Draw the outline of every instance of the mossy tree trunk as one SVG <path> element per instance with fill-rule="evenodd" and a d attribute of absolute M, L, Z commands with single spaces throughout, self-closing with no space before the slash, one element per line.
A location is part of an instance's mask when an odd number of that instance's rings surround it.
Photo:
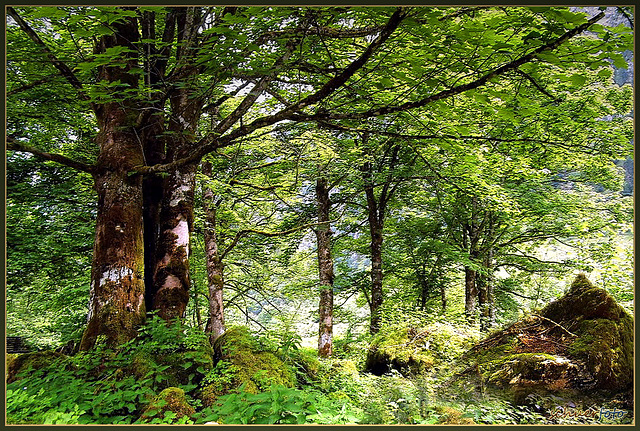
<path fill-rule="evenodd" d="M 153 289 L 150 301 L 160 317 L 166 320 L 184 317 L 189 297 L 190 280 L 189 273 L 190 236 L 193 226 L 194 198 L 196 172 L 199 161 L 176 166 L 163 181 L 163 194 L 159 216 L 159 232 L 157 240 L 153 274 Z M 176 70 L 188 84 L 183 88 L 173 89 L 169 99 L 171 110 L 168 126 L 166 162 L 171 162 L 188 156 L 193 152 L 197 126 L 204 103 L 202 97 L 196 97 L 197 79 L 197 69 Z M 181 8 L 178 18 L 178 60 L 187 59 L 191 55 L 188 50 L 189 43 L 195 36 L 188 32 L 196 32 L 196 27 L 190 24 L 197 19 L 189 10 Z"/>
<path fill-rule="evenodd" d="M 204 235 L 207 273 L 208 279 L 209 307 L 209 319 L 207 323 L 206 330 L 212 344 L 225 332 L 224 310 L 223 301 L 224 279 L 224 264 L 219 250 L 219 246 L 216 232 L 217 204 L 215 196 L 211 189 L 207 188 L 204 193 L 204 205 L 206 221 Z M 203 173 L 208 176 L 211 176 L 211 164 L 206 161 L 203 165 Z"/>
<path fill-rule="evenodd" d="M 135 50 L 131 50 L 124 67 L 102 67 L 99 71 L 100 79 L 104 82 L 122 84 L 113 86 L 113 102 L 107 102 L 96 106 L 95 111 L 100 129 L 97 138 L 100 150 L 94 174 L 95 187 L 98 197 L 98 208 L 91 277 L 88 323 L 80 345 L 81 350 L 91 349 L 98 336 L 105 336 L 108 346 L 115 346 L 136 336 L 137 327 L 145 318 L 144 250 L 143 227 L 143 195 L 142 176 L 130 174 L 134 168 L 144 164 L 143 148 L 139 141 L 135 130 L 138 114 L 127 98 L 117 94 L 137 86 L 138 78 L 129 72 L 137 63 Z M 113 35 L 103 36 L 96 47 L 98 54 L 110 48 L 120 46 L 132 48 L 138 37 L 135 19 L 129 19 L 113 24 L 115 31 Z"/>
<path fill-rule="evenodd" d="M 317 248 L 319 275 L 320 296 L 319 305 L 319 324 L 318 355 L 322 357 L 331 357 L 333 350 L 333 287 L 334 273 L 333 262 L 331 252 L 331 239 L 332 233 L 329 221 L 329 216 L 331 204 L 329 193 L 330 189 L 328 186 L 326 178 L 322 177 L 317 179 L 316 186 L 316 200 L 318 208 L 318 226 L 315 230 L 317 241 Z"/>
<path fill-rule="evenodd" d="M 196 165 L 187 165 L 178 169 L 167 177 L 164 182 L 164 194 L 160 211 L 159 236 L 156 248 L 156 256 L 153 281 L 154 291 L 150 293 L 153 310 L 157 310 L 159 316 L 166 320 L 184 317 L 189 296 L 190 281 L 189 274 L 190 236 L 193 224 L 193 213 L 195 178 Z"/>

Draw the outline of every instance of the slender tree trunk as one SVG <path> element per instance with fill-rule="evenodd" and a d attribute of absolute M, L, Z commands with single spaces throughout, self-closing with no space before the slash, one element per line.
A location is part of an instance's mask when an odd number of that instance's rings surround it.
<path fill-rule="evenodd" d="M 478 295 L 477 276 L 477 272 L 469 266 L 465 266 L 465 313 L 466 317 L 469 322 L 474 322 L 476 313 L 476 302 Z M 480 229 L 478 223 L 478 209 L 477 198 L 473 197 L 471 199 L 472 207 L 470 221 L 465 227 L 468 238 L 469 259 L 475 263 L 479 255 L 478 244 L 479 243 Z"/>
<path fill-rule="evenodd" d="M 429 283 L 427 279 L 425 267 L 423 263 L 422 269 L 418 271 L 417 275 L 420 283 L 421 288 L 420 293 L 420 309 L 424 311 L 426 308 L 426 303 L 428 298 L 429 288 Z"/>
<path fill-rule="evenodd" d="M 370 178 L 371 170 L 371 166 L 369 162 L 365 170 L 369 175 L 368 180 L 365 185 L 370 235 L 371 267 L 371 278 L 372 282 L 371 286 L 370 309 L 371 314 L 370 329 L 370 334 L 375 334 L 380 330 L 381 324 L 381 307 L 383 303 L 383 283 L 382 260 L 383 228 L 383 218 L 381 213 L 382 209 L 378 207 L 378 203 L 375 198 L 373 183 Z"/>
<path fill-rule="evenodd" d="M 441 303 L 442 313 L 446 312 L 447 303 L 446 290 L 445 284 L 442 282 L 439 283 L 440 289 Z"/>
<path fill-rule="evenodd" d="M 487 327 L 488 304 L 487 291 L 487 277 L 486 273 L 478 272 L 476 277 L 477 295 L 478 293 L 477 302 L 480 318 L 480 327 L 481 331 L 485 331 Z"/>
<path fill-rule="evenodd" d="M 486 245 L 484 246 L 483 261 L 482 287 L 481 294 L 482 292 L 481 323 L 481 330 L 486 331 L 492 327 L 495 322 L 495 300 L 493 278 L 493 258 L 494 250 L 491 242 L 493 238 L 494 229 L 493 224 L 493 218 L 491 214 L 487 214 L 487 220 L 488 220 L 485 238 Z"/>
<path fill-rule="evenodd" d="M 475 320 L 476 304 L 477 293 L 476 278 L 476 271 L 469 267 L 465 267 L 465 313 L 466 317 L 469 322 L 473 322 Z"/>
<path fill-rule="evenodd" d="M 320 298 L 319 303 L 319 324 L 318 355 L 322 357 L 329 357 L 332 355 L 333 321 L 333 287 L 334 271 L 331 253 L 331 237 L 332 233 L 329 221 L 329 215 L 331 203 L 326 178 L 318 178 L 316 185 L 316 199 L 318 207 L 318 226 L 316 230 L 318 262 L 319 272 Z"/>
<path fill-rule="evenodd" d="M 100 150 L 94 175 L 95 187 L 98 197 L 98 209 L 91 276 L 88 323 L 80 344 L 82 350 L 90 349 L 95 344 L 97 337 L 104 336 L 108 346 L 113 347 L 135 337 L 137 333 L 137 328 L 145 319 L 144 245 L 143 230 L 143 181 L 140 175 L 128 175 L 136 167 L 144 164 L 143 148 L 135 130 L 138 113 L 124 97 L 121 102 L 111 102 L 96 106 L 96 116 L 100 130 L 97 137 Z M 138 87 L 138 76 L 128 72 L 137 65 L 136 51 L 132 49 L 124 68 L 105 66 L 98 70 L 100 81 L 119 84 L 111 86 L 116 100 L 120 91 Z M 128 19 L 123 22 L 113 23 L 114 34 L 102 37 L 96 46 L 97 54 L 117 45 L 131 48 L 138 39 L 136 19 Z"/>
<path fill-rule="evenodd" d="M 207 272 L 208 278 L 209 306 L 209 319 L 207 323 L 206 331 L 209 335 L 211 344 L 220 336 L 225 332 L 224 312 L 223 301 L 224 275 L 224 265 L 219 252 L 216 230 L 216 219 L 217 211 L 214 194 L 212 190 L 207 188 L 204 194 L 204 203 L 206 222 L 206 226 L 204 234 Z M 211 176 L 211 167 L 210 163 L 205 163 L 203 167 L 203 174 Z"/>

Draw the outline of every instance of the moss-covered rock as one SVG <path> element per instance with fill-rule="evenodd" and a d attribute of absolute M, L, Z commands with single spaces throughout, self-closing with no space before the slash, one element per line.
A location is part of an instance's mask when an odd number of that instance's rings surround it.
<path fill-rule="evenodd" d="M 388 373 L 392 369 L 396 369 L 404 375 L 414 375 L 422 373 L 432 367 L 434 360 L 426 342 L 428 331 L 400 325 L 384 328 L 378 332 L 371 342 L 366 359 L 365 370 L 379 376 Z"/>
<path fill-rule="evenodd" d="M 145 421 L 151 420 L 155 418 L 165 419 L 165 412 L 171 412 L 175 413 L 175 418 L 181 418 L 185 416 L 190 418 L 195 414 L 195 410 L 187 401 L 185 393 L 182 389 L 175 387 L 170 387 L 163 390 L 159 395 L 155 397 L 145 409 L 141 417 Z"/>
<path fill-rule="evenodd" d="M 569 355 L 574 358 L 583 360 L 589 371 L 593 374 L 596 388 L 618 391 L 630 388 L 632 384 L 634 364 L 633 357 L 633 319 L 605 290 L 592 285 L 584 275 L 580 274 L 573 282 L 569 291 L 565 296 L 546 306 L 540 314 L 565 326 L 577 335 L 569 346 Z"/>
<path fill-rule="evenodd" d="M 49 350 L 49 351 L 36 352 L 16 355 L 7 364 L 7 372 L 6 379 L 7 383 L 10 383 L 20 379 L 20 373 L 32 369 L 40 369 L 45 368 L 57 361 L 63 361 L 68 358 L 64 354 Z M 70 364 L 66 362 L 65 366 L 70 366 Z"/>
<path fill-rule="evenodd" d="M 472 348 L 463 358 L 464 363 L 470 364 L 462 374 L 477 376 L 482 380 L 481 384 L 511 390 L 517 403 L 532 393 L 585 394 L 592 390 L 605 390 L 613 393 L 630 389 L 633 381 L 633 320 L 605 290 L 593 286 L 582 273 L 575 279 L 566 295 L 548 305 L 536 315 L 529 316 L 491 335 Z"/>
<path fill-rule="evenodd" d="M 449 406 L 436 406 L 436 412 L 439 416 L 437 424 L 475 424 L 474 419 L 467 417 L 463 417 L 463 413 L 459 410 Z"/>
<path fill-rule="evenodd" d="M 269 386 L 275 384 L 293 388 L 296 381 L 294 371 L 272 352 L 262 350 L 247 328 L 238 326 L 228 328 L 226 332 L 216 339 L 213 348 L 217 364 L 207 377 L 201 393 L 201 397 L 205 405 L 212 405 L 219 396 L 236 390 L 244 384 L 244 390 L 251 393 L 257 393 L 262 390 L 266 390 Z"/>

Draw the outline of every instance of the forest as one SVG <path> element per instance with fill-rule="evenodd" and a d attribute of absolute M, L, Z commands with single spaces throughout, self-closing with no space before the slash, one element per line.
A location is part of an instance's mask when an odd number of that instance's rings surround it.
<path fill-rule="evenodd" d="M 633 112 L 634 7 L 468 6 L 445 7 L 87 6 L 8 6 L 6 11 L 6 351 L 5 356 L 6 424 L 634 424 Z"/>

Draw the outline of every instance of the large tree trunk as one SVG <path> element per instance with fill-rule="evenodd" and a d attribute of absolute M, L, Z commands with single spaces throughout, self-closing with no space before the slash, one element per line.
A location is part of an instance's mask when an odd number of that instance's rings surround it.
<path fill-rule="evenodd" d="M 223 300 L 224 276 L 224 264 L 221 258 L 218 246 L 216 231 L 216 219 L 217 211 L 214 194 L 212 190 L 207 188 L 204 194 L 204 204 L 206 223 L 204 235 L 205 243 L 206 263 L 208 279 L 209 307 L 209 319 L 207 323 L 206 331 L 209 335 L 212 345 L 225 331 L 224 313 Z M 205 163 L 203 169 L 203 174 L 211 176 L 211 167 L 210 163 Z"/>
<path fill-rule="evenodd" d="M 144 254 L 142 200 L 142 178 L 138 176 L 127 176 L 128 171 L 143 163 L 141 147 L 131 132 L 118 131 L 127 113 L 116 106 L 106 106 L 107 123 L 99 135 L 102 151 L 99 157 L 100 173 L 95 175 L 95 186 L 98 196 L 98 210 L 92 267 L 88 324 L 80 346 L 84 350 L 92 348 L 98 335 L 105 335 L 108 346 L 115 346 L 136 336 L 136 328 L 145 318 Z"/>
<path fill-rule="evenodd" d="M 100 81 L 119 84 L 111 87 L 114 94 L 114 100 L 121 98 L 121 102 L 113 102 L 97 105 L 95 110 L 100 130 L 97 137 L 100 150 L 94 175 L 95 187 L 98 197 L 98 209 L 91 277 L 88 323 L 79 348 L 86 350 L 94 345 L 98 336 L 104 336 L 108 346 L 116 346 L 136 336 L 138 326 L 145 320 L 145 302 L 142 176 L 129 174 L 144 163 L 143 149 L 135 130 L 138 113 L 119 92 L 136 88 L 138 84 L 137 75 L 129 73 L 130 69 L 137 66 L 136 52 L 133 45 L 138 39 L 136 19 L 128 19 L 123 22 L 113 22 L 114 35 L 102 36 L 95 50 L 100 53 L 111 47 L 122 46 L 132 49 L 124 67 L 103 67 L 99 69 Z"/>
<path fill-rule="evenodd" d="M 330 203 L 329 191 L 326 178 L 318 178 L 316 186 L 316 199 L 318 207 L 318 227 L 315 231 L 317 240 L 317 247 L 319 274 L 320 295 L 319 306 L 319 324 L 318 355 L 322 357 L 329 357 L 332 355 L 333 321 L 333 284 L 334 274 L 333 263 L 331 253 L 331 237 L 332 233 L 329 221 Z"/>
<path fill-rule="evenodd" d="M 156 249 L 160 234 L 160 210 L 162 202 L 164 181 L 160 175 L 148 175 L 143 180 L 143 203 L 145 258 L 145 301 L 147 310 L 153 310 L 153 300 L 155 296 L 154 275 L 156 264 Z M 153 165 L 162 163 L 164 159 L 164 142 L 161 137 L 164 130 L 163 123 L 164 118 L 160 115 L 150 116 L 149 122 L 142 127 L 140 134 L 144 147 L 145 158 L 148 165 Z"/>
<path fill-rule="evenodd" d="M 159 228 L 153 265 L 153 290 L 150 294 L 150 302 L 159 315 L 166 320 L 184 317 L 189 297 L 190 281 L 189 270 L 190 236 L 193 226 L 195 176 L 199 160 L 176 168 L 163 180 L 163 194 L 159 216 Z M 197 45 L 199 13 L 197 8 L 172 8 L 175 15 L 177 42 L 176 54 L 177 64 L 173 74 L 182 78 L 182 86 L 170 89 L 169 103 L 171 110 L 167 128 L 170 133 L 166 140 L 166 162 L 171 162 L 190 155 L 194 149 L 193 144 L 204 101 L 202 97 L 196 95 L 198 87 L 198 68 L 185 66 L 192 58 L 194 51 L 193 47 Z"/>
<path fill-rule="evenodd" d="M 154 289 L 152 303 L 159 316 L 166 320 L 184 317 L 189 297 L 190 280 L 189 273 L 190 235 L 193 224 L 193 213 L 195 178 L 196 165 L 189 164 L 181 167 L 167 177 L 164 182 L 164 193 L 160 215 L 160 232 L 158 242 L 156 246 L 156 256 L 154 272 Z"/>
<path fill-rule="evenodd" d="M 193 226 L 195 178 L 199 161 L 175 168 L 163 181 L 163 194 L 159 216 L 159 234 L 157 239 L 153 275 L 153 292 L 150 292 L 152 306 L 164 320 L 169 320 L 184 317 L 189 297 L 190 279 L 189 270 L 190 236 Z M 202 100 L 194 96 L 194 90 L 190 87 L 174 90 L 170 100 L 172 114 L 169 123 L 170 136 L 167 140 L 166 161 L 173 161 L 187 156 L 193 151 L 192 144 L 195 139 L 196 126 L 201 114 Z M 192 75 L 184 79 L 196 79 Z"/>

